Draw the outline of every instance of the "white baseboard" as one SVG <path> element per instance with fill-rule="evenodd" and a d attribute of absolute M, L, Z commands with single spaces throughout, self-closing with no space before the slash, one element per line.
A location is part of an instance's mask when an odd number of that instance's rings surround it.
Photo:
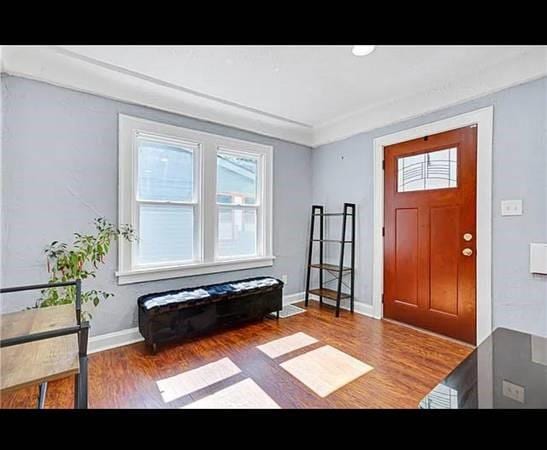
<path fill-rule="evenodd" d="M 355 300 L 354 307 L 354 312 L 370 317 L 375 318 L 372 305 L 363 303 Z M 283 304 L 290 304 L 299 302 L 304 300 L 305 296 L 305 292 L 299 292 L 301 293 L 292 294 L 284 297 Z M 348 301 L 345 299 L 341 301 L 341 308 L 343 309 L 350 310 L 350 306 Z M 323 302 L 331 306 L 336 306 L 335 301 L 328 299 L 324 299 Z M 312 294 L 310 294 L 309 299 L 315 301 L 319 301 L 319 297 Z"/>
<path fill-rule="evenodd" d="M 137 327 L 125 329 L 101 335 L 91 337 L 89 340 L 88 351 L 89 354 L 127 345 L 142 341 L 144 340 Z M 372 305 L 365 304 L 356 301 L 354 305 L 354 312 L 374 318 Z M 301 292 L 283 296 L 283 304 L 286 305 L 303 301 L 305 296 L 305 292 Z M 349 310 L 349 305 L 346 301 L 342 301 L 341 308 Z M 330 305 L 335 306 L 335 302 L 331 300 L 324 300 L 325 303 Z M 310 300 L 317 301 L 320 299 L 314 295 L 310 295 Z"/>
<path fill-rule="evenodd" d="M 373 305 L 367 304 L 361 302 L 355 301 L 354 304 L 354 312 L 370 317 L 375 318 L 373 311 Z M 340 307 L 346 310 L 350 310 L 350 305 L 348 299 L 342 299 Z M 323 298 L 323 302 L 331 306 L 336 306 L 336 302 L 333 300 Z M 315 301 L 319 302 L 319 297 L 312 294 L 310 294 L 309 299 Z"/>
<path fill-rule="evenodd" d="M 126 329 L 101 335 L 91 337 L 89 340 L 88 349 L 88 353 L 94 353 L 118 347 L 123 346 L 142 341 L 144 340 L 137 327 Z"/>
<path fill-rule="evenodd" d="M 299 292 L 297 293 L 283 296 L 283 305 L 286 305 L 296 303 L 304 300 L 305 294 L 304 292 Z"/>

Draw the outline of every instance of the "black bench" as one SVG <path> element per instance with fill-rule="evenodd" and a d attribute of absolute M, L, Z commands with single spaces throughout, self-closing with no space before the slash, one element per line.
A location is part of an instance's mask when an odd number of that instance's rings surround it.
<path fill-rule="evenodd" d="M 157 344 L 180 339 L 196 337 L 218 329 L 262 318 L 269 313 L 278 312 L 282 309 L 282 301 L 283 281 L 270 277 L 256 277 L 237 281 L 149 294 L 138 297 L 138 314 L 139 330 L 145 339 L 147 345 L 154 354 L 157 350 Z"/>

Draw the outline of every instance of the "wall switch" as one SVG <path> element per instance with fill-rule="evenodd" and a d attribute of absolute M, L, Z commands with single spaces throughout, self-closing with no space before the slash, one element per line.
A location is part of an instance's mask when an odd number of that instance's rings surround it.
<path fill-rule="evenodd" d="M 501 203 L 501 216 L 513 216 L 522 215 L 522 200 L 502 200 Z"/>
<path fill-rule="evenodd" d="M 524 396 L 525 392 L 525 388 L 521 386 L 512 383 L 506 380 L 502 380 L 502 392 L 504 396 L 520 403 L 525 403 Z"/>
<path fill-rule="evenodd" d="M 286 275 L 282 275 L 282 282 L 286 285 L 288 281 L 288 276 Z"/>

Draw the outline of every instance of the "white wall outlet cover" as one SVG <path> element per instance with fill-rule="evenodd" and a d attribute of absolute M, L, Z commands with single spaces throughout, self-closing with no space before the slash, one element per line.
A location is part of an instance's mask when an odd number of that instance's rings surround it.
<path fill-rule="evenodd" d="M 547 243 L 530 243 L 530 272 L 540 274 L 547 274 Z"/>
<path fill-rule="evenodd" d="M 504 396 L 520 403 L 524 403 L 525 401 L 524 397 L 525 393 L 525 388 L 521 386 L 517 385 L 506 380 L 502 380 L 502 392 Z"/>
<path fill-rule="evenodd" d="M 522 215 L 522 200 L 502 200 L 501 203 L 501 216 L 511 216 Z"/>
<path fill-rule="evenodd" d="M 541 337 L 537 336 L 531 335 L 531 356 L 532 362 L 546 366 L 547 366 L 547 340 Z"/>
<path fill-rule="evenodd" d="M 286 275 L 282 275 L 282 282 L 285 284 L 287 284 L 288 280 L 288 276 Z"/>

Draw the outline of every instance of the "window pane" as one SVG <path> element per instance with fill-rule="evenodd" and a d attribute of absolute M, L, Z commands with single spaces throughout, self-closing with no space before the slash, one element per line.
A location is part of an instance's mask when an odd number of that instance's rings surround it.
<path fill-rule="evenodd" d="M 223 257 L 256 255 L 257 251 L 256 243 L 257 239 L 257 216 L 255 208 L 243 208 L 220 206 L 218 216 L 218 256 Z"/>
<path fill-rule="evenodd" d="M 139 250 L 138 259 L 140 264 L 144 264 L 175 261 L 188 261 L 193 259 L 194 213 L 194 206 L 154 205 L 140 204 L 140 225 L 138 245 Z"/>
<path fill-rule="evenodd" d="M 193 154 L 192 149 L 154 141 L 142 138 L 137 138 L 138 152 L 138 199 L 146 200 L 191 201 L 193 196 Z"/>
<path fill-rule="evenodd" d="M 451 188 L 457 187 L 457 148 L 451 148 L 442 150 L 398 158 L 398 192 L 404 192 L 436 189 Z"/>
<path fill-rule="evenodd" d="M 247 204 L 256 204 L 257 200 L 257 183 L 258 161 L 256 158 L 239 156 L 220 152 L 217 155 L 217 203 Z"/>

